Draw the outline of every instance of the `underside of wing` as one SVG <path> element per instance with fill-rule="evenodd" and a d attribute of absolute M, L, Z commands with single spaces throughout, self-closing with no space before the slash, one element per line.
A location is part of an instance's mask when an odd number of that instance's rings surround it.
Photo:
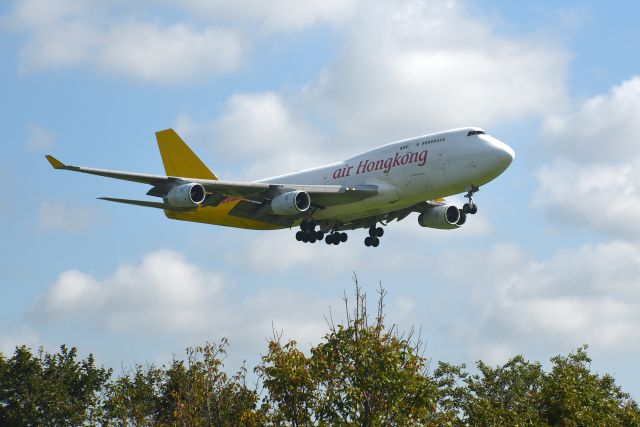
<path fill-rule="evenodd" d="M 188 208 L 172 206 L 168 204 L 159 202 L 140 200 L 125 199 L 119 198 L 104 197 L 100 197 L 97 199 L 108 201 L 126 204 L 141 206 L 157 208 L 167 210 L 178 212 L 184 212 L 189 211 L 195 208 Z"/>

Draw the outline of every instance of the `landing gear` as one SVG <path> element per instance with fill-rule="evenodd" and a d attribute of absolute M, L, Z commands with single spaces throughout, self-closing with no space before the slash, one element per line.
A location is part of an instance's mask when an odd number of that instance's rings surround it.
<path fill-rule="evenodd" d="M 468 203 L 463 204 L 462 212 L 465 214 L 476 214 L 478 209 L 477 206 L 473 201 L 473 194 L 479 191 L 479 187 L 471 185 L 473 186 L 468 187 L 468 191 L 464 197 L 468 199 Z"/>
<path fill-rule="evenodd" d="M 336 245 L 346 242 L 348 240 L 348 236 L 346 233 L 333 231 L 334 232 L 332 232 L 326 236 L 325 240 L 326 244 L 331 245 L 331 244 Z"/>
<path fill-rule="evenodd" d="M 366 247 L 376 247 L 380 244 L 380 239 L 378 239 L 384 235 L 384 229 L 381 227 L 376 227 L 375 225 L 370 227 L 368 232 L 369 236 L 365 238 L 364 242 Z"/>
<path fill-rule="evenodd" d="M 365 238 L 364 241 L 365 246 L 370 247 L 375 247 L 379 246 L 380 241 L 378 237 L 377 236 L 371 237 L 373 236 L 369 236 Z"/>
<path fill-rule="evenodd" d="M 317 241 L 322 241 L 324 237 L 324 233 L 320 230 L 315 230 L 315 224 L 305 221 L 300 224 L 300 231 L 296 232 L 296 240 L 306 243 L 314 243 Z"/>

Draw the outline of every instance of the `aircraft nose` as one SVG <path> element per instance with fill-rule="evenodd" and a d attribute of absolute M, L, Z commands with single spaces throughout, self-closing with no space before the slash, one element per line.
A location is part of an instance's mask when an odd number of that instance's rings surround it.
<path fill-rule="evenodd" d="M 489 152 L 489 157 L 493 168 L 501 173 L 508 168 L 515 158 L 515 153 L 513 149 L 503 142 L 493 137 L 485 137 L 488 144 Z"/>
<path fill-rule="evenodd" d="M 512 163 L 515 158 L 515 153 L 513 149 L 509 146 L 501 141 L 500 140 L 497 149 L 500 161 L 504 165 L 505 169 Z"/>

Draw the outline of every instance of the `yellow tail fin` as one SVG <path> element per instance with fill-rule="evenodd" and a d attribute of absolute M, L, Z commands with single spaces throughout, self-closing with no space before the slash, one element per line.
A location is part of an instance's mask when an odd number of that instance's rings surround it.
<path fill-rule="evenodd" d="M 183 140 L 178 135 L 173 129 L 168 129 L 156 132 L 156 137 L 167 176 L 187 177 L 205 179 L 218 180 L 218 178 L 197 156 Z"/>

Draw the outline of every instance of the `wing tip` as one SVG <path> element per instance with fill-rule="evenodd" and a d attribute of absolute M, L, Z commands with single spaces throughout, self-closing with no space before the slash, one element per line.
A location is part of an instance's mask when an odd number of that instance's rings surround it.
<path fill-rule="evenodd" d="M 55 156 L 49 155 L 44 156 L 54 169 L 63 169 L 67 166 L 59 160 L 54 157 Z"/>

